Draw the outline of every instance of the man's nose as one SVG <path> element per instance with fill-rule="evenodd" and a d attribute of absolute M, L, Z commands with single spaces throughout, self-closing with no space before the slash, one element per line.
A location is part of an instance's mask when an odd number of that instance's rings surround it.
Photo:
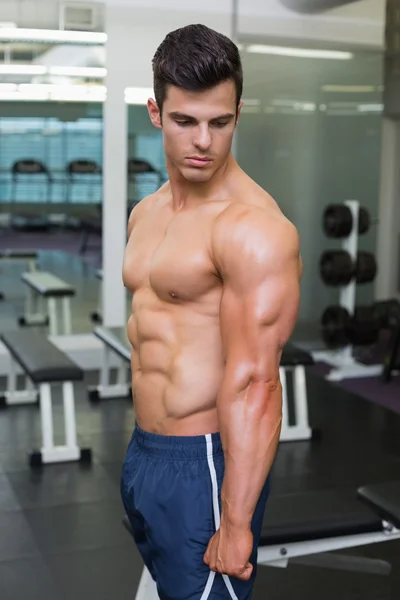
<path fill-rule="evenodd" d="M 211 144 L 211 138 L 208 125 L 209 124 L 206 123 L 198 125 L 193 142 L 196 147 L 200 150 L 204 152 L 208 150 Z"/>

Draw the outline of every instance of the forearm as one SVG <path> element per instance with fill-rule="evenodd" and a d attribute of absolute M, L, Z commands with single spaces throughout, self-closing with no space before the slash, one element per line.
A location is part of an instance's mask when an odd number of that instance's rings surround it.
<path fill-rule="evenodd" d="M 222 506 L 221 523 L 242 527 L 249 527 L 258 500 L 275 458 L 280 436 L 282 409 L 282 392 L 280 382 L 252 382 L 242 393 L 236 393 L 223 385 L 218 402 L 218 417 L 225 458 L 225 474 L 221 492 L 221 500 Z"/>

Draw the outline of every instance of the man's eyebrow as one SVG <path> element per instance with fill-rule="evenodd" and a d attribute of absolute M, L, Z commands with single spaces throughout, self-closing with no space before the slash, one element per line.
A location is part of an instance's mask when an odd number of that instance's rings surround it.
<path fill-rule="evenodd" d="M 190 120 L 196 120 L 192 116 L 184 114 L 185 113 L 175 112 L 170 112 L 169 115 L 172 118 L 176 118 Z"/>
<path fill-rule="evenodd" d="M 168 113 L 170 118 L 177 119 L 188 120 L 196 122 L 198 121 L 193 116 L 187 115 L 186 114 L 175 111 L 174 112 Z M 234 118 L 235 118 L 235 114 L 231 113 L 225 113 L 225 114 L 214 117 L 209 121 L 230 120 Z"/>

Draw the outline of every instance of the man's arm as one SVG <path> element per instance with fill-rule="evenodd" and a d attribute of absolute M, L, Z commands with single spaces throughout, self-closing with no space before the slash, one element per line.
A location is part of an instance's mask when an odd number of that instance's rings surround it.
<path fill-rule="evenodd" d="M 276 454 L 280 434 L 282 413 L 282 394 L 279 376 L 279 367 L 282 349 L 290 337 L 298 315 L 301 267 L 298 236 L 294 227 L 279 213 L 271 215 L 259 208 L 249 208 L 220 223 L 216 232 L 215 261 L 223 282 L 223 292 L 220 309 L 221 336 L 225 360 L 225 371 L 217 402 L 219 424 L 225 459 L 225 475 L 221 492 L 222 511 L 220 533 L 249 531 L 254 510 Z"/>

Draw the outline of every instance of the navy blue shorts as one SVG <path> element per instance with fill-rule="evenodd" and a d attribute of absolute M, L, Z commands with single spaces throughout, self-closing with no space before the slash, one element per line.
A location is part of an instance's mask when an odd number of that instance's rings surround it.
<path fill-rule="evenodd" d="M 132 527 L 135 541 L 145 563 L 157 585 L 160 600 L 191 600 L 224 599 L 250 600 L 257 566 L 257 550 L 269 488 L 268 478 L 256 507 L 252 523 L 254 546 L 250 560 L 254 566 L 251 580 L 245 581 L 212 572 L 203 560 L 209 541 L 219 526 L 221 501 L 220 492 L 224 474 L 224 457 L 219 433 L 196 437 L 165 436 L 144 432 L 137 425 L 129 445 L 122 473 L 121 490 L 124 506 Z"/>

